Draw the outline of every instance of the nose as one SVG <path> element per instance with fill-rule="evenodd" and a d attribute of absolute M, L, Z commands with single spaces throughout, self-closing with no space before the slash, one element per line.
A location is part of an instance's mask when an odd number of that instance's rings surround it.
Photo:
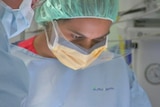
<path fill-rule="evenodd" d="M 95 44 L 93 40 L 89 39 L 86 39 L 77 44 L 86 49 L 89 49 Z"/>

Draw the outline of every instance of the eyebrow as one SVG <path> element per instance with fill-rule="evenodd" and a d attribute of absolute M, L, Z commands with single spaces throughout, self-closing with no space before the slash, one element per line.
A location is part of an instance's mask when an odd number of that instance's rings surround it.
<path fill-rule="evenodd" d="M 83 37 L 88 37 L 86 36 L 85 35 L 80 33 L 76 31 L 74 31 L 70 29 L 70 31 L 74 33 Z M 105 34 L 97 38 L 94 39 L 98 39 L 110 34 L 110 31 Z"/>

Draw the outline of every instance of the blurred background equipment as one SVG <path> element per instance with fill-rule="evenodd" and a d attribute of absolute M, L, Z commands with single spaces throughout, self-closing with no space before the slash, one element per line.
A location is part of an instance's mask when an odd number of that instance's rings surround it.
<path fill-rule="evenodd" d="M 119 13 L 120 17 L 119 22 L 115 23 L 117 24 L 119 33 L 123 36 L 124 41 L 130 41 L 132 45 L 134 48 L 131 49 L 131 60 L 132 58 L 131 66 L 136 73 L 138 80 L 147 93 L 151 101 L 153 107 L 160 107 L 160 100 L 159 102 L 160 96 L 160 0 L 137 0 L 131 1 L 133 0 L 127 0 L 128 4 L 124 3 L 127 1 L 123 0 L 120 0 L 121 6 L 122 7 Z M 125 11 L 123 4 L 124 4 L 129 7 Z"/>

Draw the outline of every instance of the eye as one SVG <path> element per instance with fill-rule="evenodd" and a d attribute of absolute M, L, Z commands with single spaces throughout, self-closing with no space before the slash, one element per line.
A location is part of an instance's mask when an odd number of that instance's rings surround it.
<path fill-rule="evenodd" d="M 100 42 L 106 39 L 107 37 L 107 35 L 106 35 L 104 36 L 103 36 L 99 38 L 94 39 L 94 41 Z"/>
<path fill-rule="evenodd" d="M 83 39 L 84 37 L 79 35 L 73 34 L 71 35 L 72 39 L 76 40 L 79 39 Z"/>

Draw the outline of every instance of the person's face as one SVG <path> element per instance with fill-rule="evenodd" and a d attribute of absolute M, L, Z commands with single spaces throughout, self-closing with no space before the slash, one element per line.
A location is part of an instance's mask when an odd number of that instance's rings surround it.
<path fill-rule="evenodd" d="M 1 0 L 13 9 L 18 9 L 23 0 Z"/>
<path fill-rule="evenodd" d="M 79 19 L 63 20 L 59 20 L 58 23 L 59 27 L 61 31 L 65 37 L 67 39 L 73 43 L 78 45 L 84 48 L 88 49 L 90 48 L 97 43 L 98 43 L 104 40 L 109 33 L 110 25 L 111 27 L 112 22 L 108 20 L 92 18 L 77 18 Z"/>
<path fill-rule="evenodd" d="M 23 0 L 1 0 L 4 2 L 13 9 L 18 9 Z M 34 6 L 39 0 L 32 0 L 31 6 L 33 9 Z"/>

